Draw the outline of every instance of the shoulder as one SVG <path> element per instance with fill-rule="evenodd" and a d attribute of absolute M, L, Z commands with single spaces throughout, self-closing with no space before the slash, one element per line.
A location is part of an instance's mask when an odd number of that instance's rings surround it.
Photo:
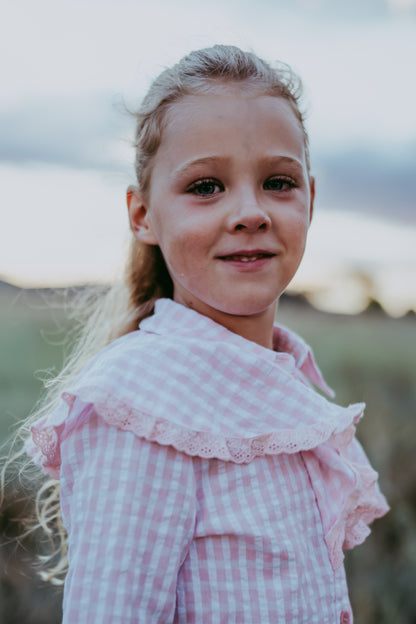
<path fill-rule="evenodd" d="M 162 621 L 170 621 L 175 602 L 171 589 L 177 578 L 180 562 L 184 560 L 193 535 L 196 510 L 196 499 L 192 459 L 170 447 L 157 445 L 126 431 L 110 426 L 92 410 L 89 418 L 61 443 L 60 489 L 62 514 L 68 534 L 70 558 L 69 570 L 65 583 L 64 606 L 65 622 L 119 621 L 121 612 L 125 621 L 152 621 L 155 597 L 164 603 Z"/>
<path fill-rule="evenodd" d="M 166 475 L 174 474 L 178 469 L 182 474 L 183 478 L 185 473 L 192 474 L 192 459 L 186 455 L 175 451 L 173 447 L 156 444 L 129 431 L 120 429 L 109 424 L 92 409 L 88 418 L 61 441 L 60 448 L 61 467 L 60 476 L 70 481 L 75 481 L 77 477 L 82 477 L 87 481 L 94 479 L 109 483 L 114 479 L 117 487 L 126 482 L 134 483 L 141 478 L 149 478 L 151 482 L 166 481 Z"/>

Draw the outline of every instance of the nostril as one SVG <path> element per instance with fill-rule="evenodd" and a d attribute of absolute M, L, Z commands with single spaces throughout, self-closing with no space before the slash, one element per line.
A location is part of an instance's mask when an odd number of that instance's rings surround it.
<path fill-rule="evenodd" d="M 233 231 L 243 231 L 255 232 L 261 230 L 267 230 L 271 222 L 269 216 L 259 210 L 257 211 L 252 211 L 243 215 L 233 216 L 229 225 Z"/>

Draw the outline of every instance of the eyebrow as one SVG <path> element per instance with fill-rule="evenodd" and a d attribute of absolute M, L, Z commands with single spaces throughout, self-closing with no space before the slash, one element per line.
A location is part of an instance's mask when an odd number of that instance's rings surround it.
<path fill-rule="evenodd" d="M 195 168 L 199 166 L 220 165 L 226 165 L 231 159 L 230 157 L 218 156 L 207 156 L 186 162 L 172 173 L 174 177 L 180 177 L 185 176 Z M 303 170 L 304 166 L 300 160 L 289 156 L 279 155 L 270 155 L 262 158 L 261 163 L 262 165 L 275 166 L 287 165 L 297 170 Z"/>
<path fill-rule="evenodd" d="M 219 165 L 217 164 L 224 165 L 231 160 L 227 157 L 219 156 L 207 156 L 185 162 L 183 165 L 174 170 L 173 175 L 175 177 L 179 176 L 181 177 L 187 175 L 188 172 L 192 171 L 195 167 L 200 166 Z"/>
<path fill-rule="evenodd" d="M 294 168 L 303 170 L 304 165 L 299 159 L 288 156 L 279 155 L 273 156 L 275 155 L 265 156 L 265 157 L 261 159 L 261 163 L 264 165 L 276 166 L 283 165 L 287 165 Z"/>

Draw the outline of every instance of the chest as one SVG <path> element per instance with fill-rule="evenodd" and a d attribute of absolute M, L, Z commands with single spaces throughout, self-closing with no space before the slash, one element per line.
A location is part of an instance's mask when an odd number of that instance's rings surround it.
<path fill-rule="evenodd" d="M 229 622 L 277 622 L 281 621 L 319 623 L 337 621 L 337 614 L 348 601 L 343 569 L 334 575 L 329 559 L 315 496 L 302 456 L 298 453 L 293 455 L 284 454 L 259 458 L 248 464 L 236 464 L 214 460 L 198 460 L 196 468 L 197 506 L 194 539 L 180 573 L 178 584 L 178 614 L 187 615 L 184 621 Z"/>
<path fill-rule="evenodd" d="M 299 551 L 305 552 L 310 547 L 311 541 L 316 544 L 316 539 L 323 537 L 318 507 L 308 473 L 301 453 L 291 455 L 285 454 L 258 458 L 248 464 L 238 464 L 213 460 L 199 462 L 197 473 L 197 496 L 196 537 L 204 537 L 223 534 L 278 540 L 280 546 L 284 543 L 297 544 Z"/>

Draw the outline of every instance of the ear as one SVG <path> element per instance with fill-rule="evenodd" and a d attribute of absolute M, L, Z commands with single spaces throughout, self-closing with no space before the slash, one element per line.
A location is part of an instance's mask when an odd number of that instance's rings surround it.
<path fill-rule="evenodd" d="M 148 209 L 143 197 L 138 187 L 132 185 L 127 188 L 127 202 L 129 217 L 130 227 L 136 239 L 144 243 L 151 245 L 157 245 L 158 243 L 155 236 L 150 222 Z"/>
<path fill-rule="evenodd" d="M 310 186 L 310 196 L 309 217 L 309 224 L 311 223 L 313 215 L 314 208 L 315 192 L 315 178 L 311 176 L 310 176 L 309 180 Z"/>

